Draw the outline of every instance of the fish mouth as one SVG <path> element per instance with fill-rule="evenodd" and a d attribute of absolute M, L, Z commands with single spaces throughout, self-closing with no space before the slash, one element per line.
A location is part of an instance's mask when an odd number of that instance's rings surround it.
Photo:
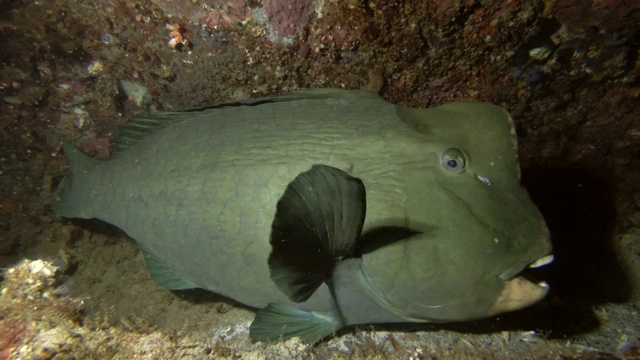
<path fill-rule="evenodd" d="M 519 276 L 524 278 L 542 288 L 549 290 L 549 285 L 545 281 L 537 279 L 535 273 L 536 269 L 544 267 L 552 263 L 555 259 L 553 254 L 549 254 L 538 259 L 529 264 L 519 275 Z"/>
<path fill-rule="evenodd" d="M 504 281 L 504 286 L 497 299 L 490 311 L 492 315 L 518 310 L 532 305 L 539 301 L 546 296 L 550 288 L 546 281 L 537 280 L 528 273 L 528 269 L 536 269 L 550 264 L 554 259 L 554 255 L 550 254 L 538 259 L 530 263 L 519 275 Z"/>
<path fill-rule="evenodd" d="M 553 254 L 549 254 L 539 258 L 531 263 L 515 277 L 522 277 L 540 287 L 544 288 L 548 290 L 550 286 L 544 281 L 537 279 L 535 273 L 538 269 L 546 266 L 552 263 L 555 259 Z"/>

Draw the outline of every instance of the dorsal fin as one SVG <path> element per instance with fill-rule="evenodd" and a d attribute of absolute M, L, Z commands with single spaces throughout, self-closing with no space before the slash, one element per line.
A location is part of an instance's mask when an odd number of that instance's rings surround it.
<path fill-rule="evenodd" d="M 180 121 L 180 118 L 183 113 L 177 112 L 160 112 L 136 117 L 130 120 L 120 129 L 116 146 L 116 156 L 122 153 L 135 144 L 157 131 Z"/>
<path fill-rule="evenodd" d="M 158 112 L 140 116 L 130 119 L 120 130 L 116 147 L 116 156 L 147 137 L 148 136 L 162 129 L 177 123 L 181 123 L 203 115 L 204 114 L 225 108 L 247 106 L 257 106 L 269 103 L 300 100 L 303 99 L 328 99 L 332 98 L 339 99 L 368 96 L 377 96 L 376 94 L 368 91 L 350 91 L 338 89 L 303 89 L 273 97 L 250 99 L 238 101 L 204 106 L 175 111 Z"/>
<path fill-rule="evenodd" d="M 270 241 L 272 250 L 268 260 L 271 278 L 281 291 L 292 300 L 298 302 L 307 300 L 323 282 L 330 277 L 335 263 L 342 258 L 353 255 L 364 223 L 366 208 L 365 189 L 362 181 L 336 168 L 323 165 L 314 165 L 311 169 L 300 174 L 288 185 L 278 203 L 273 223 Z"/>
<path fill-rule="evenodd" d="M 139 116 L 131 119 L 120 129 L 116 149 L 116 154 L 120 154 L 152 134 L 162 129 L 175 124 L 185 122 L 212 111 L 218 110 L 223 108 L 245 106 L 253 106 L 273 101 L 270 99 L 265 99 L 251 99 L 242 101 L 218 104 L 192 108 L 175 111 L 162 111 Z"/>

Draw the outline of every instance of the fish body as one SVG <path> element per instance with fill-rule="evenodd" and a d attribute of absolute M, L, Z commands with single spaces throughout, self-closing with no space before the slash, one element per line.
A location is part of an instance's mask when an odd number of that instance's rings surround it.
<path fill-rule="evenodd" d="M 54 207 L 57 214 L 68 218 L 97 218 L 121 228 L 142 247 L 150 274 L 161 284 L 172 289 L 204 288 L 261 310 L 251 328 L 254 340 L 277 338 L 288 324 L 287 336 L 301 336 L 309 340 L 319 339 L 348 324 L 413 321 L 459 321 L 476 319 L 530 305 L 546 295 L 546 285 L 533 284 L 517 276 L 527 266 L 552 252 L 543 218 L 520 185 L 516 143 L 511 120 L 503 109 L 489 104 L 470 102 L 453 103 L 430 109 L 410 109 L 387 103 L 375 94 L 364 91 L 323 89 L 301 91 L 278 97 L 173 113 L 164 113 L 136 119 L 124 128 L 123 148 L 113 160 L 100 162 L 87 158 L 71 146 L 64 146 L 72 167 Z"/>

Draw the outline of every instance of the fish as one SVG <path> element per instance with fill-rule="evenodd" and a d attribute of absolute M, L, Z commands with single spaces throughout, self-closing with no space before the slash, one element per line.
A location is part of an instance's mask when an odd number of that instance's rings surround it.
<path fill-rule="evenodd" d="M 68 143 L 62 144 L 70 166 L 53 205 L 54 213 L 65 218 L 98 219 L 119 227 L 141 247 L 151 279 L 171 290 L 202 288 L 257 309 L 249 331 L 252 341 L 270 341 L 295 337 L 316 343 L 349 325 L 417 322 L 444 323 L 476 320 L 531 306 L 545 297 L 550 287 L 543 281 L 530 281 L 522 272 L 552 262 L 552 246 L 545 220 L 521 184 L 516 131 L 509 113 L 499 106 L 477 101 L 452 102 L 430 108 L 412 108 L 391 104 L 370 90 L 304 89 L 282 95 L 170 112 L 158 112 L 132 119 L 122 128 L 115 156 L 110 160 L 95 160 Z"/>

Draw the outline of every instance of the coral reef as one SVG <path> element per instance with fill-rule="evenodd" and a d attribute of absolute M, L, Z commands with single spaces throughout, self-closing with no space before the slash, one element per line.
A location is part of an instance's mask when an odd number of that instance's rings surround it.
<path fill-rule="evenodd" d="M 504 333 L 477 340 L 467 340 L 460 336 L 455 340 L 444 334 L 431 334 L 429 341 L 414 335 L 397 332 L 362 332 L 329 341 L 321 346 L 313 346 L 301 343 L 297 338 L 276 344 L 249 344 L 247 325 L 236 328 L 223 328 L 212 335 L 209 341 L 183 333 L 169 333 L 156 329 L 143 319 L 135 316 L 129 319 L 115 319 L 112 310 L 108 309 L 88 317 L 84 312 L 84 300 L 59 293 L 57 289 L 69 264 L 57 266 L 51 260 L 25 260 L 6 270 L 0 301 L 0 359 L 106 359 L 239 359 L 291 359 L 296 358 L 319 359 L 327 358 L 340 359 L 362 358 L 375 359 L 425 359 L 437 357 L 474 358 L 482 357 L 489 358 L 489 348 L 513 341 L 525 341 L 531 345 L 521 353 L 512 353 L 511 356 L 555 357 L 562 351 L 565 357 L 570 354 L 577 357 L 581 354 L 590 354 L 579 349 L 568 351 L 554 344 L 546 344 L 543 348 L 534 345 L 546 342 L 533 332 L 524 332 L 516 338 Z"/>
<path fill-rule="evenodd" d="M 6 270 L 0 301 L 0 359 L 32 359 L 37 360 L 60 359 L 174 359 L 236 358 L 240 355 L 244 358 L 283 357 L 292 358 L 310 347 L 302 344 L 298 340 L 290 341 L 281 346 L 263 346 L 243 351 L 229 349 L 222 340 L 213 344 L 179 333 L 166 333 L 154 328 L 138 317 L 116 321 L 110 309 L 105 309 L 93 316 L 85 316 L 84 311 L 84 300 L 58 294 L 57 289 L 67 265 L 55 266 L 52 261 L 26 259 Z"/>
<path fill-rule="evenodd" d="M 3 335 L 0 344 L 0 358 L 46 359 L 63 358 L 69 354 L 79 351 L 77 338 L 82 335 L 74 331 L 80 322 L 84 306 L 83 300 L 63 297 L 58 297 L 55 292 L 63 268 L 48 261 L 40 260 L 30 261 L 25 259 L 21 263 L 5 271 L 0 298 L 0 311 L 3 315 L 0 321 L 0 331 Z"/>

